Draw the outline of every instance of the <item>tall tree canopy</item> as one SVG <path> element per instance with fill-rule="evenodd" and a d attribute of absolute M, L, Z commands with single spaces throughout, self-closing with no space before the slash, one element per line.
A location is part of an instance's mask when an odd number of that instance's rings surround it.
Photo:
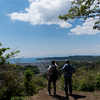
<path fill-rule="evenodd" d="M 72 6 L 71 7 L 68 12 L 68 14 L 65 14 L 61 16 L 62 15 L 59 15 L 59 19 L 63 20 L 67 21 L 66 20 L 70 19 L 74 20 L 72 19 L 79 18 L 83 18 L 85 20 L 88 18 L 98 19 L 99 20 L 95 22 L 93 28 L 93 29 L 97 29 L 100 30 L 100 0 L 73 0 L 71 3 Z"/>

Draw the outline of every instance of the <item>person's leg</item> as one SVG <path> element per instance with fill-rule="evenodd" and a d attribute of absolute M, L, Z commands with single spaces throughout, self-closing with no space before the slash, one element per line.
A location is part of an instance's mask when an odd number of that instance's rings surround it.
<path fill-rule="evenodd" d="M 70 76 L 69 81 L 69 90 L 71 96 L 72 94 L 72 80 Z"/>
<path fill-rule="evenodd" d="M 56 80 L 53 80 L 53 91 L 54 89 L 53 94 L 56 95 Z"/>
<path fill-rule="evenodd" d="M 65 87 L 65 94 L 69 95 L 68 94 L 68 78 L 66 77 L 64 77 Z"/>
<path fill-rule="evenodd" d="M 48 93 L 50 96 L 51 92 L 51 88 L 50 90 L 51 84 L 51 80 L 49 76 L 48 81 Z"/>

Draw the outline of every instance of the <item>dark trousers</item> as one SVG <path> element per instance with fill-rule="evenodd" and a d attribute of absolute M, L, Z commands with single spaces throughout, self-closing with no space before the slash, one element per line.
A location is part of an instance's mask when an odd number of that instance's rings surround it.
<path fill-rule="evenodd" d="M 51 88 L 50 90 L 51 86 L 51 82 L 53 82 L 53 91 L 54 89 L 53 94 L 56 94 L 56 80 L 55 79 L 51 79 L 49 76 L 48 81 L 48 91 L 50 95 L 51 91 Z"/>
<path fill-rule="evenodd" d="M 65 92 L 68 96 L 68 84 L 69 86 L 69 93 L 72 94 L 72 81 L 71 77 L 64 77 L 65 87 Z"/>

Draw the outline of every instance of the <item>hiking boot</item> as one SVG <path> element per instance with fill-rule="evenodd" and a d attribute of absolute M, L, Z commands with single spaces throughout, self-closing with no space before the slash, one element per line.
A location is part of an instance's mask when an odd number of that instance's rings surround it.
<path fill-rule="evenodd" d="M 66 94 L 66 99 L 69 100 L 69 96 L 67 95 Z"/>
<path fill-rule="evenodd" d="M 64 94 L 67 94 L 65 91 Z"/>
<path fill-rule="evenodd" d="M 46 93 L 50 96 L 52 95 L 48 92 Z"/>
<path fill-rule="evenodd" d="M 56 94 L 53 94 L 53 96 L 56 96 Z"/>
<path fill-rule="evenodd" d="M 72 94 L 69 95 L 72 96 Z"/>

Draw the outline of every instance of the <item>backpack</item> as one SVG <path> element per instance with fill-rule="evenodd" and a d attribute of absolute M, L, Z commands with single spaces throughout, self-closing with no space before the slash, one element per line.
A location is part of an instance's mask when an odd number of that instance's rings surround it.
<path fill-rule="evenodd" d="M 52 65 L 50 74 L 50 78 L 53 79 L 57 80 L 58 78 L 58 73 L 55 65 Z"/>
<path fill-rule="evenodd" d="M 67 71 L 69 68 L 70 64 L 68 64 L 68 67 L 66 64 L 65 69 L 63 71 L 67 72 Z M 67 66 L 67 69 L 66 67 Z"/>

